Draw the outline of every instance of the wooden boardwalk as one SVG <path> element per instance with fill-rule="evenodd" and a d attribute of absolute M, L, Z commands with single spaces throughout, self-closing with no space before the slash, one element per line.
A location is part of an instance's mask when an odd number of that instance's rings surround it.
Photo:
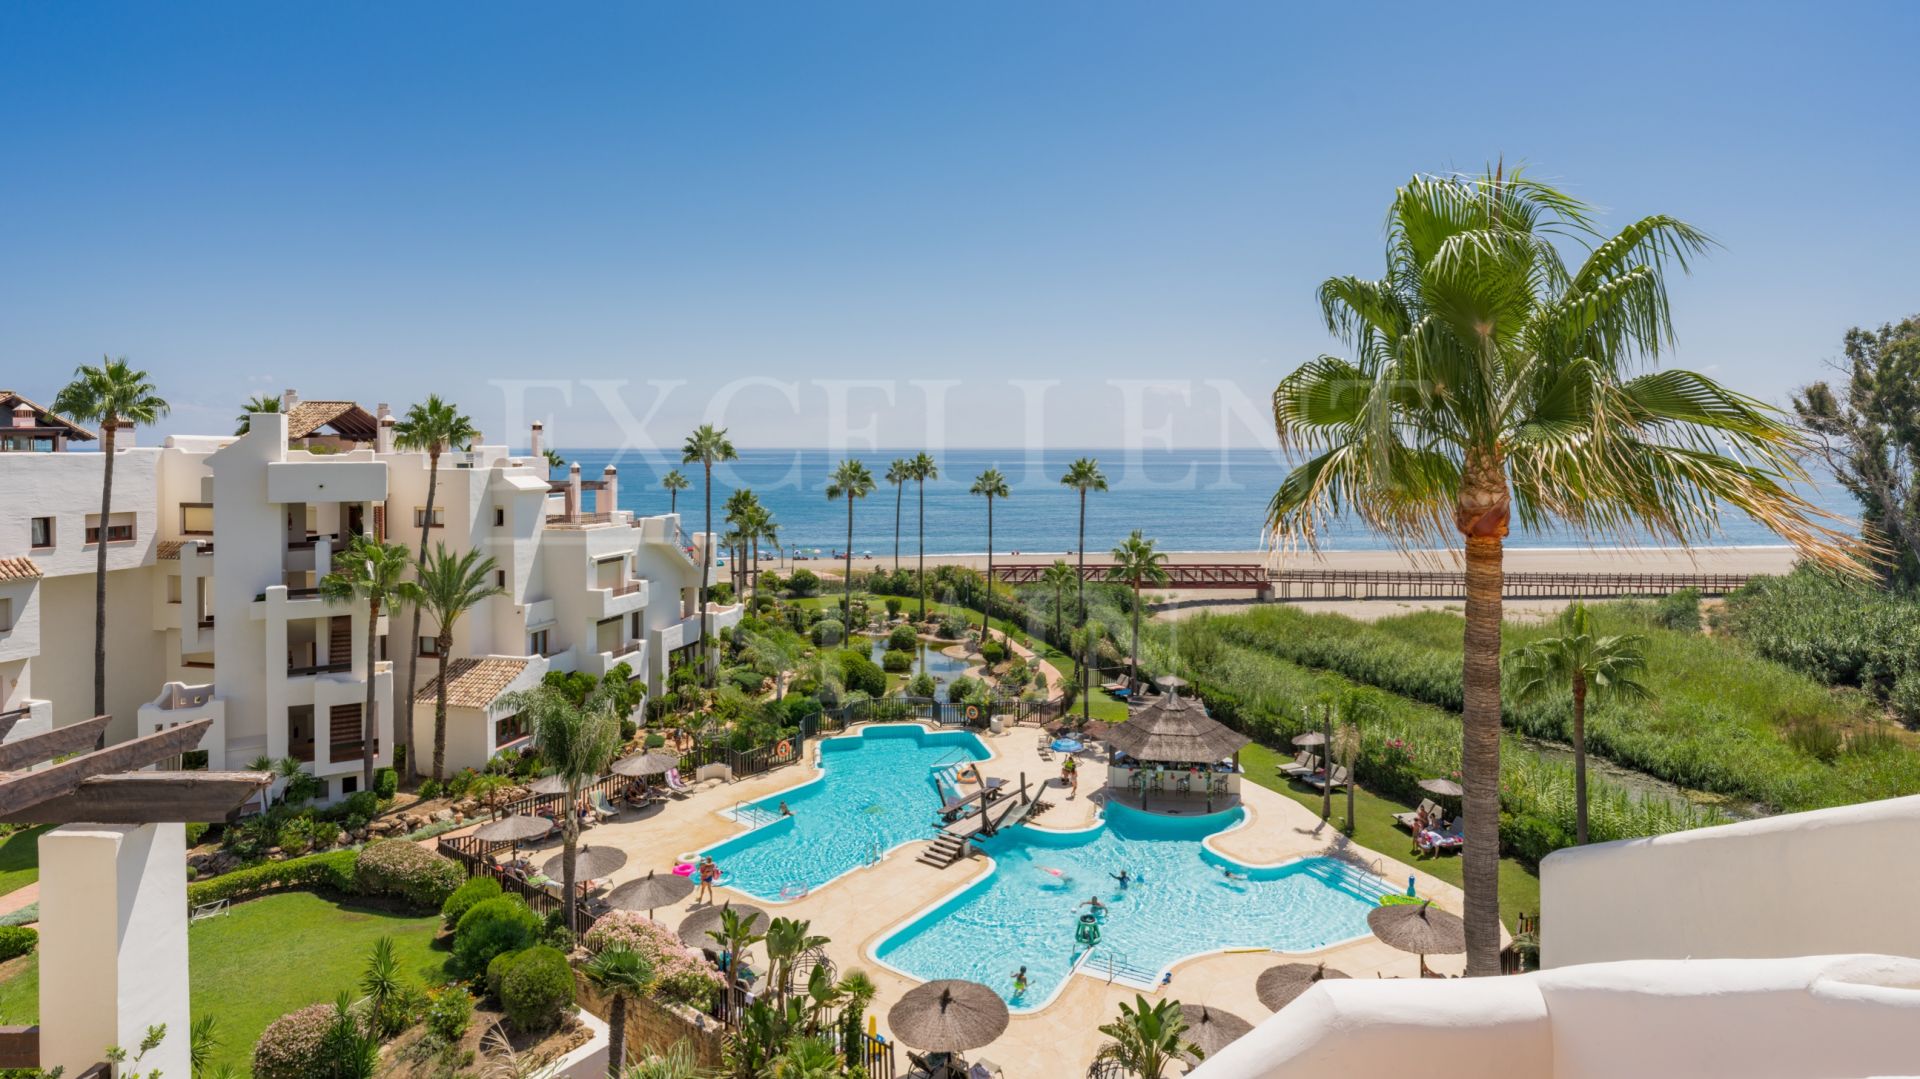
<path fill-rule="evenodd" d="M 1276 571 L 1255 563 L 1173 563 L 1163 566 L 1170 580 L 1153 590 L 1252 590 L 1266 598 L 1282 600 L 1321 599 L 1459 598 L 1465 595 L 1465 571 L 1289 569 Z M 1509 598 L 1611 598 L 1637 596 L 1661 596 L 1692 588 L 1704 595 L 1724 595 L 1747 583 L 1750 575 L 1722 573 L 1509 572 L 1504 576 L 1503 595 Z M 995 577 L 1011 585 L 1037 584 L 1048 566 L 1040 564 L 995 565 Z M 1083 570 L 1085 580 L 1106 580 L 1112 563 L 1089 563 Z"/>

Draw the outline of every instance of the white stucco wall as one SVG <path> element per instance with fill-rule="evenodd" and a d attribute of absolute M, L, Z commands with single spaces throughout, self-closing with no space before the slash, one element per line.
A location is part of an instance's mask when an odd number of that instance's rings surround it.
<path fill-rule="evenodd" d="M 1867 952 L 1920 957 L 1920 920 L 1912 915 L 1920 887 L 1920 795 L 1554 852 L 1542 863 L 1542 962 L 1546 967 L 1634 958 L 1764 957 Z"/>

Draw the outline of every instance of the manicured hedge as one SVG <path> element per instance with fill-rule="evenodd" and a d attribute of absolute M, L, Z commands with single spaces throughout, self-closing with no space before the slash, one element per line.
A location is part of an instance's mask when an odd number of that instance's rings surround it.
<path fill-rule="evenodd" d="M 0 963 L 9 960 L 32 953 L 37 945 L 37 932 L 33 928 L 21 926 L 0 927 Z"/>
<path fill-rule="evenodd" d="M 407 840 L 391 839 L 373 843 L 360 852 L 353 869 L 359 892 L 369 895 L 397 897 L 421 909 L 439 910 L 451 894 L 465 881 L 465 873 L 456 862 Z"/>
<path fill-rule="evenodd" d="M 282 1016 L 267 1027 L 256 1043 L 252 1063 L 253 1079 L 311 1079 L 321 1073 L 325 1040 L 335 1018 L 335 1004 L 317 1003 Z"/>
<path fill-rule="evenodd" d="M 486 970 L 489 963 L 499 955 L 528 947 L 538 939 L 543 923 L 520 896 L 508 894 L 478 902 L 466 912 L 457 923 L 453 949 L 456 960 L 461 969 L 474 976 Z"/>
<path fill-rule="evenodd" d="M 471 878 L 455 890 L 447 899 L 441 909 L 444 924 L 449 930 L 458 925 L 461 917 L 474 905 L 503 894 L 498 880 L 490 876 L 477 876 Z"/>
<path fill-rule="evenodd" d="M 553 1028 L 574 1003 L 575 982 L 572 970 L 562 952 L 550 946 L 535 946 L 517 953 L 508 958 L 500 979 L 499 998 L 509 1021 L 522 1032 L 532 1033 Z"/>
<path fill-rule="evenodd" d="M 355 862 L 359 853 L 352 850 L 339 850 L 276 862 L 265 863 L 189 884 L 186 896 L 191 906 L 291 889 L 311 889 L 344 894 L 356 894 L 359 890 L 355 880 Z"/>

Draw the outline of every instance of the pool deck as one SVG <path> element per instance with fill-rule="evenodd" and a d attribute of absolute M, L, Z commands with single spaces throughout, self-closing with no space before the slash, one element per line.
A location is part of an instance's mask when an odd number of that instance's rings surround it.
<path fill-rule="evenodd" d="M 877 865 L 859 869 L 794 902 L 771 903 L 722 888 L 721 899 L 758 905 L 782 916 L 811 919 L 813 931 L 831 938 L 827 951 L 840 970 L 862 967 L 880 988 L 872 1010 L 886 1034 L 886 1012 L 915 982 L 873 961 L 872 949 L 897 926 L 987 873 L 989 862 L 979 854 L 942 870 L 915 861 L 927 844 L 918 841 L 898 849 Z M 596 826 L 581 837 L 585 844 L 618 846 L 631 856 L 614 883 L 669 869 L 678 856 L 740 834 L 739 827 L 719 815 L 742 800 L 756 800 L 817 776 L 817 748 L 810 747 L 806 763 L 735 783 L 712 783 L 684 799 Z M 1249 814 L 1243 825 L 1209 839 L 1217 851 L 1236 860 L 1263 865 L 1316 854 L 1339 857 L 1380 873 L 1391 884 L 1414 877 L 1420 894 L 1458 914 L 1462 905 L 1461 890 L 1391 856 L 1354 845 L 1305 806 L 1256 784 L 1243 783 L 1241 803 Z M 1119 1002 L 1132 1002 L 1136 989 L 1076 975 L 1042 1011 L 1016 1017 L 997 1041 L 967 1056 L 993 1060 L 1011 1077 L 1083 1075 L 1102 1039 L 1096 1028 L 1117 1015 Z M 1037 729 L 1019 726 L 998 736 L 980 733 L 993 754 L 982 770 L 1017 787 L 1023 768 L 1031 784 L 1045 783 L 1044 799 L 1054 805 L 1033 821 L 1039 827 L 1071 830 L 1094 825 L 1102 799 L 1106 765 L 1091 755 L 1082 755 L 1080 794 L 1072 799 L 1059 778 L 1060 755 L 1042 762 Z M 1264 952 L 1209 955 L 1177 964 L 1167 994 L 1183 1002 L 1205 1004 L 1258 1023 L 1271 1013 L 1257 1001 L 1253 985 L 1262 970 L 1300 957 Z M 1368 938 L 1305 954 L 1357 977 L 1415 977 L 1419 959 Z M 659 919 L 673 928 L 698 906 L 690 901 L 657 911 Z M 1461 971 L 1464 956 L 1430 957 L 1429 966 L 1446 974 Z M 1017 955 L 1006 957 L 1009 970 L 1020 965 Z M 904 1051 L 896 1061 L 905 1070 Z"/>

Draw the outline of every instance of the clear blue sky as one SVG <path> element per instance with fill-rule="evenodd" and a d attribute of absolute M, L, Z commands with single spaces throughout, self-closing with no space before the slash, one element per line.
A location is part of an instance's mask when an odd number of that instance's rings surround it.
<path fill-rule="evenodd" d="M 743 445 L 836 445 L 827 379 L 959 379 L 940 417 L 923 417 L 921 391 L 902 381 L 893 409 L 864 431 L 881 391 L 847 392 L 850 444 L 915 445 L 930 428 L 949 445 L 1020 444 L 1036 414 L 1053 445 L 1118 445 L 1128 395 L 1110 379 L 1185 379 L 1191 392 L 1137 391 L 1138 423 L 1192 446 L 1223 438 L 1217 381 L 1256 404 L 1281 374 L 1328 346 L 1311 296 L 1330 273 L 1379 273 L 1381 219 L 1394 186 L 1414 171 L 1472 169 L 1501 154 L 1604 206 L 1615 223 L 1658 210 L 1698 223 L 1725 244 L 1676 295 L 1683 362 L 1776 402 L 1836 354 L 1843 330 L 1920 311 L 1918 4 L 1494 5 L 671 3 L 601 9 L 492 4 L 6 4 L 0 13 L 0 383 L 49 397 L 76 364 L 123 353 L 152 370 L 177 410 L 161 431 L 224 431 L 245 394 L 282 389 L 402 404 L 434 390 L 453 394 L 492 435 L 506 422 L 504 378 L 574 381 L 574 406 L 551 393 L 528 400 L 565 446 L 614 445 L 623 431 L 582 380 L 628 379 L 625 405 L 644 417 L 658 396 L 647 380 L 685 380 L 662 403 L 645 437 L 674 443 L 730 378 L 796 382 L 796 389 L 751 383 L 718 412 Z M 1013 380 L 1059 380 L 1032 410 Z M 1252 427 L 1227 420 L 1226 438 L 1253 445 Z"/>

